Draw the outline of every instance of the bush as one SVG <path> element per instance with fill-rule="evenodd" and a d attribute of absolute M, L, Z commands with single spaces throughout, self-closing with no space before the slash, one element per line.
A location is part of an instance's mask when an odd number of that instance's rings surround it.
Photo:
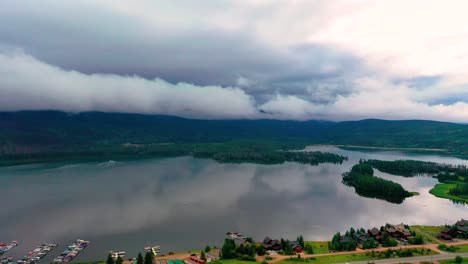
<path fill-rule="evenodd" d="M 463 262 L 463 258 L 460 256 L 456 256 L 455 259 L 455 263 L 462 263 Z"/>

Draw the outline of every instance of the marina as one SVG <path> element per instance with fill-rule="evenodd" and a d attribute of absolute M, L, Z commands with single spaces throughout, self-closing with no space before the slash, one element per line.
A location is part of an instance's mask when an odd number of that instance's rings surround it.
<path fill-rule="evenodd" d="M 84 249 L 88 246 L 90 242 L 84 240 L 78 239 L 65 249 L 66 250 L 61 253 L 60 256 L 57 257 L 51 262 L 56 263 L 67 263 L 71 261 Z"/>
<path fill-rule="evenodd" d="M 46 243 L 42 244 L 26 255 L 20 260 L 17 261 L 18 264 L 32 264 L 37 263 L 40 259 L 44 258 L 47 254 L 58 246 L 58 244 L 50 243 Z"/>
<path fill-rule="evenodd" d="M 2 255 L 13 248 L 14 247 L 18 246 L 18 241 L 13 241 L 7 244 L 3 243 L 0 243 L 0 256 Z"/>
<path fill-rule="evenodd" d="M 9 256 L 10 257 L 0 257 L 0 264 L 6 264 L 13 263 L 13 257 Z"/>
<path fill-rule="evenodd" d="M 153 254 L 153 256 L 157 256 L 158 255 L 160 251 L 160 246 L 158 245 L 156 245 L 152 247 L 146 247 L 144 248 L 144 252 L 147 253 L 149 252 Z"/>
<path fill-rule="evenodd" d="M 110 251 L 109 253 L 114 260 L 115 260 L 119 257 L 122 257 L 120 258 L 124 259 L 126 253 L 125 251 L 113 252 L 115 251 Z"/>

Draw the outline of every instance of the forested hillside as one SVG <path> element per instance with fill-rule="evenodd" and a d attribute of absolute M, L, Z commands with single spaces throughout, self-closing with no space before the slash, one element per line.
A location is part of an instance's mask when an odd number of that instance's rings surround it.
<path fill-rule="evenodd" d="M 106 156 L 142 153 L 149 156 L 157 154 L 163 156 L 192 152 L 207 143 L 230 143 L 225 146 L 216 145 L 216 149 L 236 147 L 237 142 L 243 142 L 243 146 L 251 148 L 261 146 L 263 150 L 268 145 L 278 148 L 300 148 L 308 144 L 333 144 L 386 147 L 443 149 L 452 154 L 468 155 L 468 125 L 429 121 L 399 121 L 367 120 L 347 122 L 259 120 L 197 120 L 170 116 L 112 113 L 90 112 L 75 114 L 53 111 L 0 112 L 0 153 L 3 159 L 15 159 L 23 155 L 47 157 L 57 155 L 74 156 L 87 155 Z"/>

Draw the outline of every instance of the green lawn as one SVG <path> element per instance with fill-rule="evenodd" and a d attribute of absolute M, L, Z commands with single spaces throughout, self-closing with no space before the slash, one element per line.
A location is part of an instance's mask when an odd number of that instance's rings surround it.
<path fill-rule="evenodd" d="M 254 264 L 259 262 L 248 261 L 244 261 L 235 259 L 221 259 L 219 260 L 210 262 L 210 264 Z"/>
<path fill-rule="evenodd" d="M 276 264 L 299 264 L 303 263 L 320 264 L 324 264 L 339 263 L 346 262 L 363 261 L 374 260 L 385 259 L 377 257 L 378 253 L 373 258 L 370 254 L 362 253 L 357 254 L 350 254 L 338 255 L 318 257 L 310 259 L 302 259 L 300 262 L 297 258 L 282 260 Z M 433 251 L 428 252 L 424 255 L 437 255 L 438 253 Z M 412 256 L 421 256 L 421 253 L 414 252 Z M 396 255 L 393 255 L 389 258 L 397 258 Z"/>
<path fill-rule="evenodd" d="M 466 245 L 461 245 L 453 246 L 455 249 L 455 251 L 451 251 L 445 250 L 444 251 L 448 252 L 463 253 L 468 253 L 468 244 L 464 244 Z"/>
<path fill-rule="evenodd" d="M 468 202 L 468 197 L 453 196 L 453 195 L 448 194 L 451 188 L 455 187 L 457 185 L 454 183 L 443 183 L 439 184 L 435 185 L 436 186 L 429 191 L 429 192 L 435 196 L 441 198 L 449 199 L 451 200 L 463 202 Z"/>
<path fill-rule="evenodd" d="M 448 260 L 440 260 L 439 263 L 442 264 L 451 264 L 455 263 L 454 259 L 450 259 Z M 464 258 L 462 264 L 468 264 L 468 258 Z"/>
<path fill-rule="evenodd" d="M 311 244 L 313 249 L 314 254 L 318 254 L 329 253 L 330 251 L 328 247 L 328 241 L 308 241 L 304 242 L 307 244 Z"/>
<path fill-rule="evenodd" d="M 422 235 L 427 241 L 427 242 L 434 243 L 439 243 L 437 237 L 437 236 L 444 227 L 445 226 L 427 226 L 413 225 L 415 226 L 410 226 L 410 229 L 415 231 L 417 233 Z"/>

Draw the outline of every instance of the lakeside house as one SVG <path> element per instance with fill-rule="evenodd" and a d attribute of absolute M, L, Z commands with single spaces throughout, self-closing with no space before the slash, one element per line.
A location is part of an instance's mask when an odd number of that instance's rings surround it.
<path fill-rule="evenodd" d="M 278 240 L 274 240 L 268 237 L 265 237 L 265 238 L 261 244 L 264 248 L 264 249 L 268 251 L 270 250 L 274 251 L 278 251 L 281 250 L 281 242 Z"/>
<path fill-rule="evenodd" d="M 299 254 L 303 252 L 304 250 L 298 241 L 295 241 L 291 242 L 291 247 L 295 253 Z"/>
<path fill-rule="evenodd" d="M 453 240 L 453 239 L 458 237 L 463 238 L 468 238 L 468 220 L 462 219 L 461 220 L 456 222 L 453 226 L 448 226 L 441 231 L 437 236 L 438 238 L 443 239 L 448 241 Z"/>
<path fill-rule="evenodd" d="M 387 234 L 388 236 L 401 241 L 408 241 L 414 238 L 414 237 L 410 230 L 403 224 L 391 225 L 393 224 L 388 224 L 380 229 L 373 227 L 374 228 L 368 230 L 367 233 L 370 237 L 381 243 L 384 234 Z"/>

